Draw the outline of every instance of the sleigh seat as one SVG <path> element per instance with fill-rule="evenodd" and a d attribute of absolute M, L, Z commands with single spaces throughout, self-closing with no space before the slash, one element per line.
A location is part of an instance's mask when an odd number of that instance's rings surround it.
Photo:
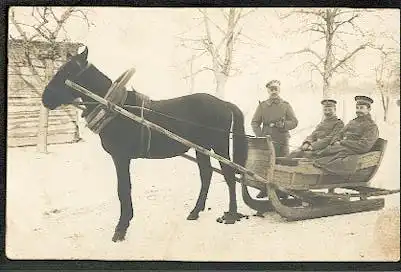
<path fill-rule="evenodd" d="M 381 138 L 379 138 L 372 147 L 370 151 L 366 153 L 361 154 L 358 161 L 358 169 L 369 167 L 379 163 L 378 159 L 385 149 L 387 141 Z M 294 158 L 280 157 L 276 157 L 276 159 L 275 163 L 279 165 L 293 166 L 297 166 L 301 163 L 306 163 L 312 161 L 312 159 L 306 158 Z"/>
<path fill-rule="evenodd" d="M 299 189 L 318 189 L 332 187 L 337 187 L 341 184 L 366 185 L 373 177 L 379 167 L 386 148 L 387 141 L 379 137 L 369 152 L 359 155 L 356 171 L 352 174 L 348 175 L 341 175 L 329 174 L 318 168 L 314 167 L 312 159 L 302 158 L 297 158 L 291 159 L 283 157 L 284 158 L 276 158 L 273 182 L 287 188 L 296 190 Z"/>

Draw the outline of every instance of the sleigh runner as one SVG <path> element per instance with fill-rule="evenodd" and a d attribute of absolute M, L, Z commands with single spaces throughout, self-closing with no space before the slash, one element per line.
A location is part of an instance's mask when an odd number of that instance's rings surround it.
<path fill-rule="evenodd" d="M 261 213 L 269 211 L 275 211 L 288 220 L 301 220 L 343 214 L 362 212 L 382 209 L 384 205 L 384 198 L 372 198 L 374 197 L 397 193 L 400 190 L 388 190 L 370 187 L 370 182 L 380 166 L 384 154 L 387 141 L 380 137 L 370 152 L 359 156 L 357 171 L 353 174 L 346 176 L 326 173 L 314 166 L 312 161 L 307 159 L 295 159 L 289 160 L 275 157 L 273 145 L 269 137 L 261 138 L 247 137 L 248 145 L 248 157 L 244 167 L 187 140 L 156 124 L 146 120 L 142 114 L 147 108 L 141 105 L 141 116 L 136 115 L 123 108 L 126 97 L 125 85 L 135 71 L 130 69 L 117 79 L 112 85 L 104 98 L 97 95 L 70 80 L 66 80 L 65 84 L 74 89 L 95 100 L 99 104 L 90 114 L 87 118 L 89 128 L 97 134 L 117 115 L 121 115 L 141 124 L 148 130 L 154 130 L 165 135 L 170 138 L 205 155 L 212 157 L 223 163 L 228 165 L 244 175 L 236 180 L 242 184 L 242 195 L 246 204 L 251 208 Z M 258 188 L 268 187 L 268 200 L 257 200 L 250 197 L 247 186 Z M 193 161 L 197 160 L 184 153 L 183 157 Z M 213 168 L 215 172 L 222 174 L 221 170 Z M 336 190 L 345 190 L 348 192 L 336 192 Z"/>

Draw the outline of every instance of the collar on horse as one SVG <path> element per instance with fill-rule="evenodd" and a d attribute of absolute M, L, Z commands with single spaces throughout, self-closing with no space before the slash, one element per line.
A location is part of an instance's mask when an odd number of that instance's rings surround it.
<path fill-rule="evenodd" d="M 111 86 L 107 92 L 104 98 L 109 101 L 119 106 L 123 106 L 125 104 L 127 97 L 127 90 L 125 86 L 136 70 L 132 68 L 123 73 Z M 104 127 L 112 120 L 117 116 L 117 113 L 105 109 L 103 105 L 98 105 L 84 118 L 86 119 L 88 128 L 94 132 L 94 133 L 99 134 Z"/>
<path fill-rule="evenodd" d="M 107 109 L 105 109 L 103 105 L 99 104 L 84 117 L 87 123 L 87 127 L 94 133 L 99 134 L 106 125 L 110 123 L 119 113 L 112 112 Z M 111 86 L 104 97 L 108 101 L 119 106 L 124 106 L 128 95 L 128 92 L 125 86 L 136 70 L 132 68 L 123 73 Z M 147 132 L 147 138 L 145 135 L 145 126 L 141 126 L 140 139 L 141 146 L 143 147 L 141 154 L 142 157 L 150 157 L 150 152 L 151 132 L 150 128 L 146 126 Z M 145 95 L 136 92 L 136 96 L 141 102 L 141 118 L 144 118 L 144 110 L 150 107 L 151 101 L 149 97 Z M 91 65 L 89 61 L 76 76 L 77 77 L 87 70 Z"/>

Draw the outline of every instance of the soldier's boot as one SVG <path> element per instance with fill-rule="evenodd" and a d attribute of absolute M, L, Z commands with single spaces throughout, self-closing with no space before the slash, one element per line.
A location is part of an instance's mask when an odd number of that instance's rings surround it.
<path fill-rule="evenodd" d="M 257 196 L 255 197 L 258 198 L 263 198 L 267 197 L 267 190 L 265 189 L 261 189 Z"/>

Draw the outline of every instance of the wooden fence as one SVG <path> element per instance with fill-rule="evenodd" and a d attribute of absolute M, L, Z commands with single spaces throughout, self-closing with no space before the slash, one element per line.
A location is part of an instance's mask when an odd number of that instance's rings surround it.
<path fill-rule="evenodd" d="M 8 100 L 7 107 L 7 147 L 29 146 L 37 144 L 39 117 L 41 102 L 41 95 L 46 84 L 46 62 L 39 59 L 32 59 L 33 70 L 27 63 L 22 42 L 14 41 L 10 41 L 8 48 L 8 83 L 7 96 Z M 71 143 L 79 140 L 79 132 L 77 123 L 78 119 L 78 114 L 76 108 L 69 106 L 55 110 L 49 111 L 47 140 L 48 144 L 65 143 Z M 59 57 L 54 60 L 54 68 L 55 71 L 64 63 L 67 51 L 73 54 L 77 52 L 79 45 L 63 43 L 58 45 Z M 45 51 L 49 45 L 45 43 L 36 42 L 31 45 L 33 50 L 41 50 Z"/>

